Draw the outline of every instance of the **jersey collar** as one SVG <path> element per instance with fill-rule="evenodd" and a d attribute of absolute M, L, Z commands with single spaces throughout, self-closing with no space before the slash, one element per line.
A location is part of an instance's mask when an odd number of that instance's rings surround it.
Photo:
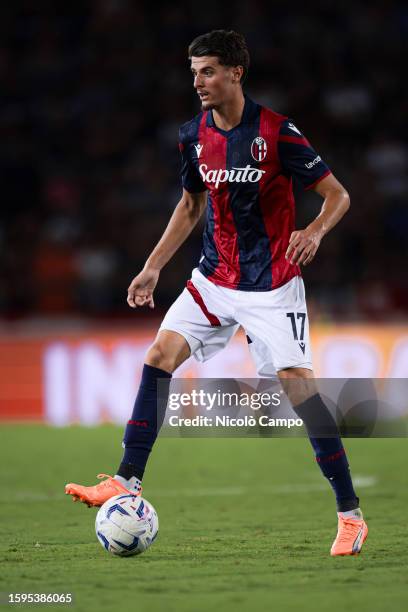
<path fill-rule="evenodd" d="M 243 111 L 240 123 L 232 129 L 228 130 L 224 130 L 217 127 L 213 117 L 212 110 L 207 111 L 206 126 L 211 127 L 215 129 L 219 132 L 225 135 L 229 135 L 244 124 L 249 123 L 255 120 L 258 115 L 258 105 L 254 102 L 244 93 L 245 102 Z"/>

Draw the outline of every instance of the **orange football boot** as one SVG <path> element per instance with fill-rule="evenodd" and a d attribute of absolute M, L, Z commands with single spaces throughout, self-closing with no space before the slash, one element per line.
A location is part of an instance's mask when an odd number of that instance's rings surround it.
<path fill-rule="evenodd" d="M 109 475 L 103 474 L 98 474 L 98 478 L 105 478 L 107 479 L 96 485 L 87 487 L 73 483 L 70 483 L 65 486 L 65 493 L 68 495 L 72 495 L 74 501 L 78 501 L 78 499 L 90 507 L 94 506 L 97 507 L 101 506 L 109 499 L 114 496 L 121 494 L 128 494 L 136 496 L 141 495 L 141 489 L 137 492 L 128 490 L 119 482 Z"/>
<path fill-rule="evenodd" d="M 349 518 L 345 518 L 339 512 L 338 519 L 338 531 L 337 536 L 331 548 L 331 556 L 355 555 L 360 553 L 363 544 L 368 534 L 368 529 L 367 525 L 363 519 Z"/>

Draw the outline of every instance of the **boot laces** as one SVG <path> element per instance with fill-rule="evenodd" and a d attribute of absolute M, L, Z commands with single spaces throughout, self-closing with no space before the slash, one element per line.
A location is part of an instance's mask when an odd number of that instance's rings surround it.
<path fill-rule="evenodd" d="M 106 474 L 98 474 L 97 477 L 99 479 L 106 478 L 106 480 L 98 484 L 97 486 L 105 486 L 110 485 L 111 481 L 115 479 L 111 476 Z M 135 496 L 141 496 L 142 492 L 142 487 L 140 486 L 138 490 L 134 492 L 129 490 L 129 493 Z"/>
<path fill-rule="evenodd" d="M 356 535 L 361 526 L 354 521 L 343 519 L 342 526 L 339 533 L 338 538 L 338 542 L 348 542 L 352 537 Z"/>
<path fill-rule="evenodd" d="M 109 482 L 114 479 L 113 478 L 113 477 L 109 475 L 105 474 L 98 474 L 97 477 L 99 479 L 105 478 L 108 479 L 98 484 L 100 485 L 97 486 L 105 486 L 111 483 Z"/>

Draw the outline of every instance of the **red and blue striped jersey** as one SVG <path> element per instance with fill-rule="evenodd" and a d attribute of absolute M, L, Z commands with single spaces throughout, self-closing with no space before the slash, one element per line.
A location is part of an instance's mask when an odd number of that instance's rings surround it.
<path fill-rule="evenodd" d="M 179 136 L 182 159 L 182 185 L 189 193 L 208 191 L 207 219 L 203 237 L 203 249 L 198 268 L 210 281 L 225 287 L 247 291 L 267 291 L 281 286 L 300 273 L 299 266 L 290 264 L 284 257 L 295 222 L 295 207 L 292 184 L 293 177 L 299 179 L 305 189 L 310 189 L 331 172 L 307 140 L 288 118 L 259 105 L 246 96 L 241 123 L 227 132 L 216 127 L 211 111 L 204 111 L 180 128 Z"/>

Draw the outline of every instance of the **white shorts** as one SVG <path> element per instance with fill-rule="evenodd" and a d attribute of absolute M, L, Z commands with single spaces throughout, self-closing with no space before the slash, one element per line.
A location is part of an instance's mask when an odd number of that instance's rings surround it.
<path fill-rule="evenodd" d="M 301 276 L 296 276 L 284 285 L 271 291 L 251 292 L 224 288 L 209 281 L 196 267 L 192 273 L 191 281 L 172 305 L 163 319 L 160 329 L 178 332 L 186 339 L 195 358 L 200 361 L 206 361 L 224 348 L 241 325 L 246 333 L 250 351 L 260 377 L 274 376 L 281 369 L 296 367 L 312 369 L 308 319 L 306 306 L 304 285 Z"/>

